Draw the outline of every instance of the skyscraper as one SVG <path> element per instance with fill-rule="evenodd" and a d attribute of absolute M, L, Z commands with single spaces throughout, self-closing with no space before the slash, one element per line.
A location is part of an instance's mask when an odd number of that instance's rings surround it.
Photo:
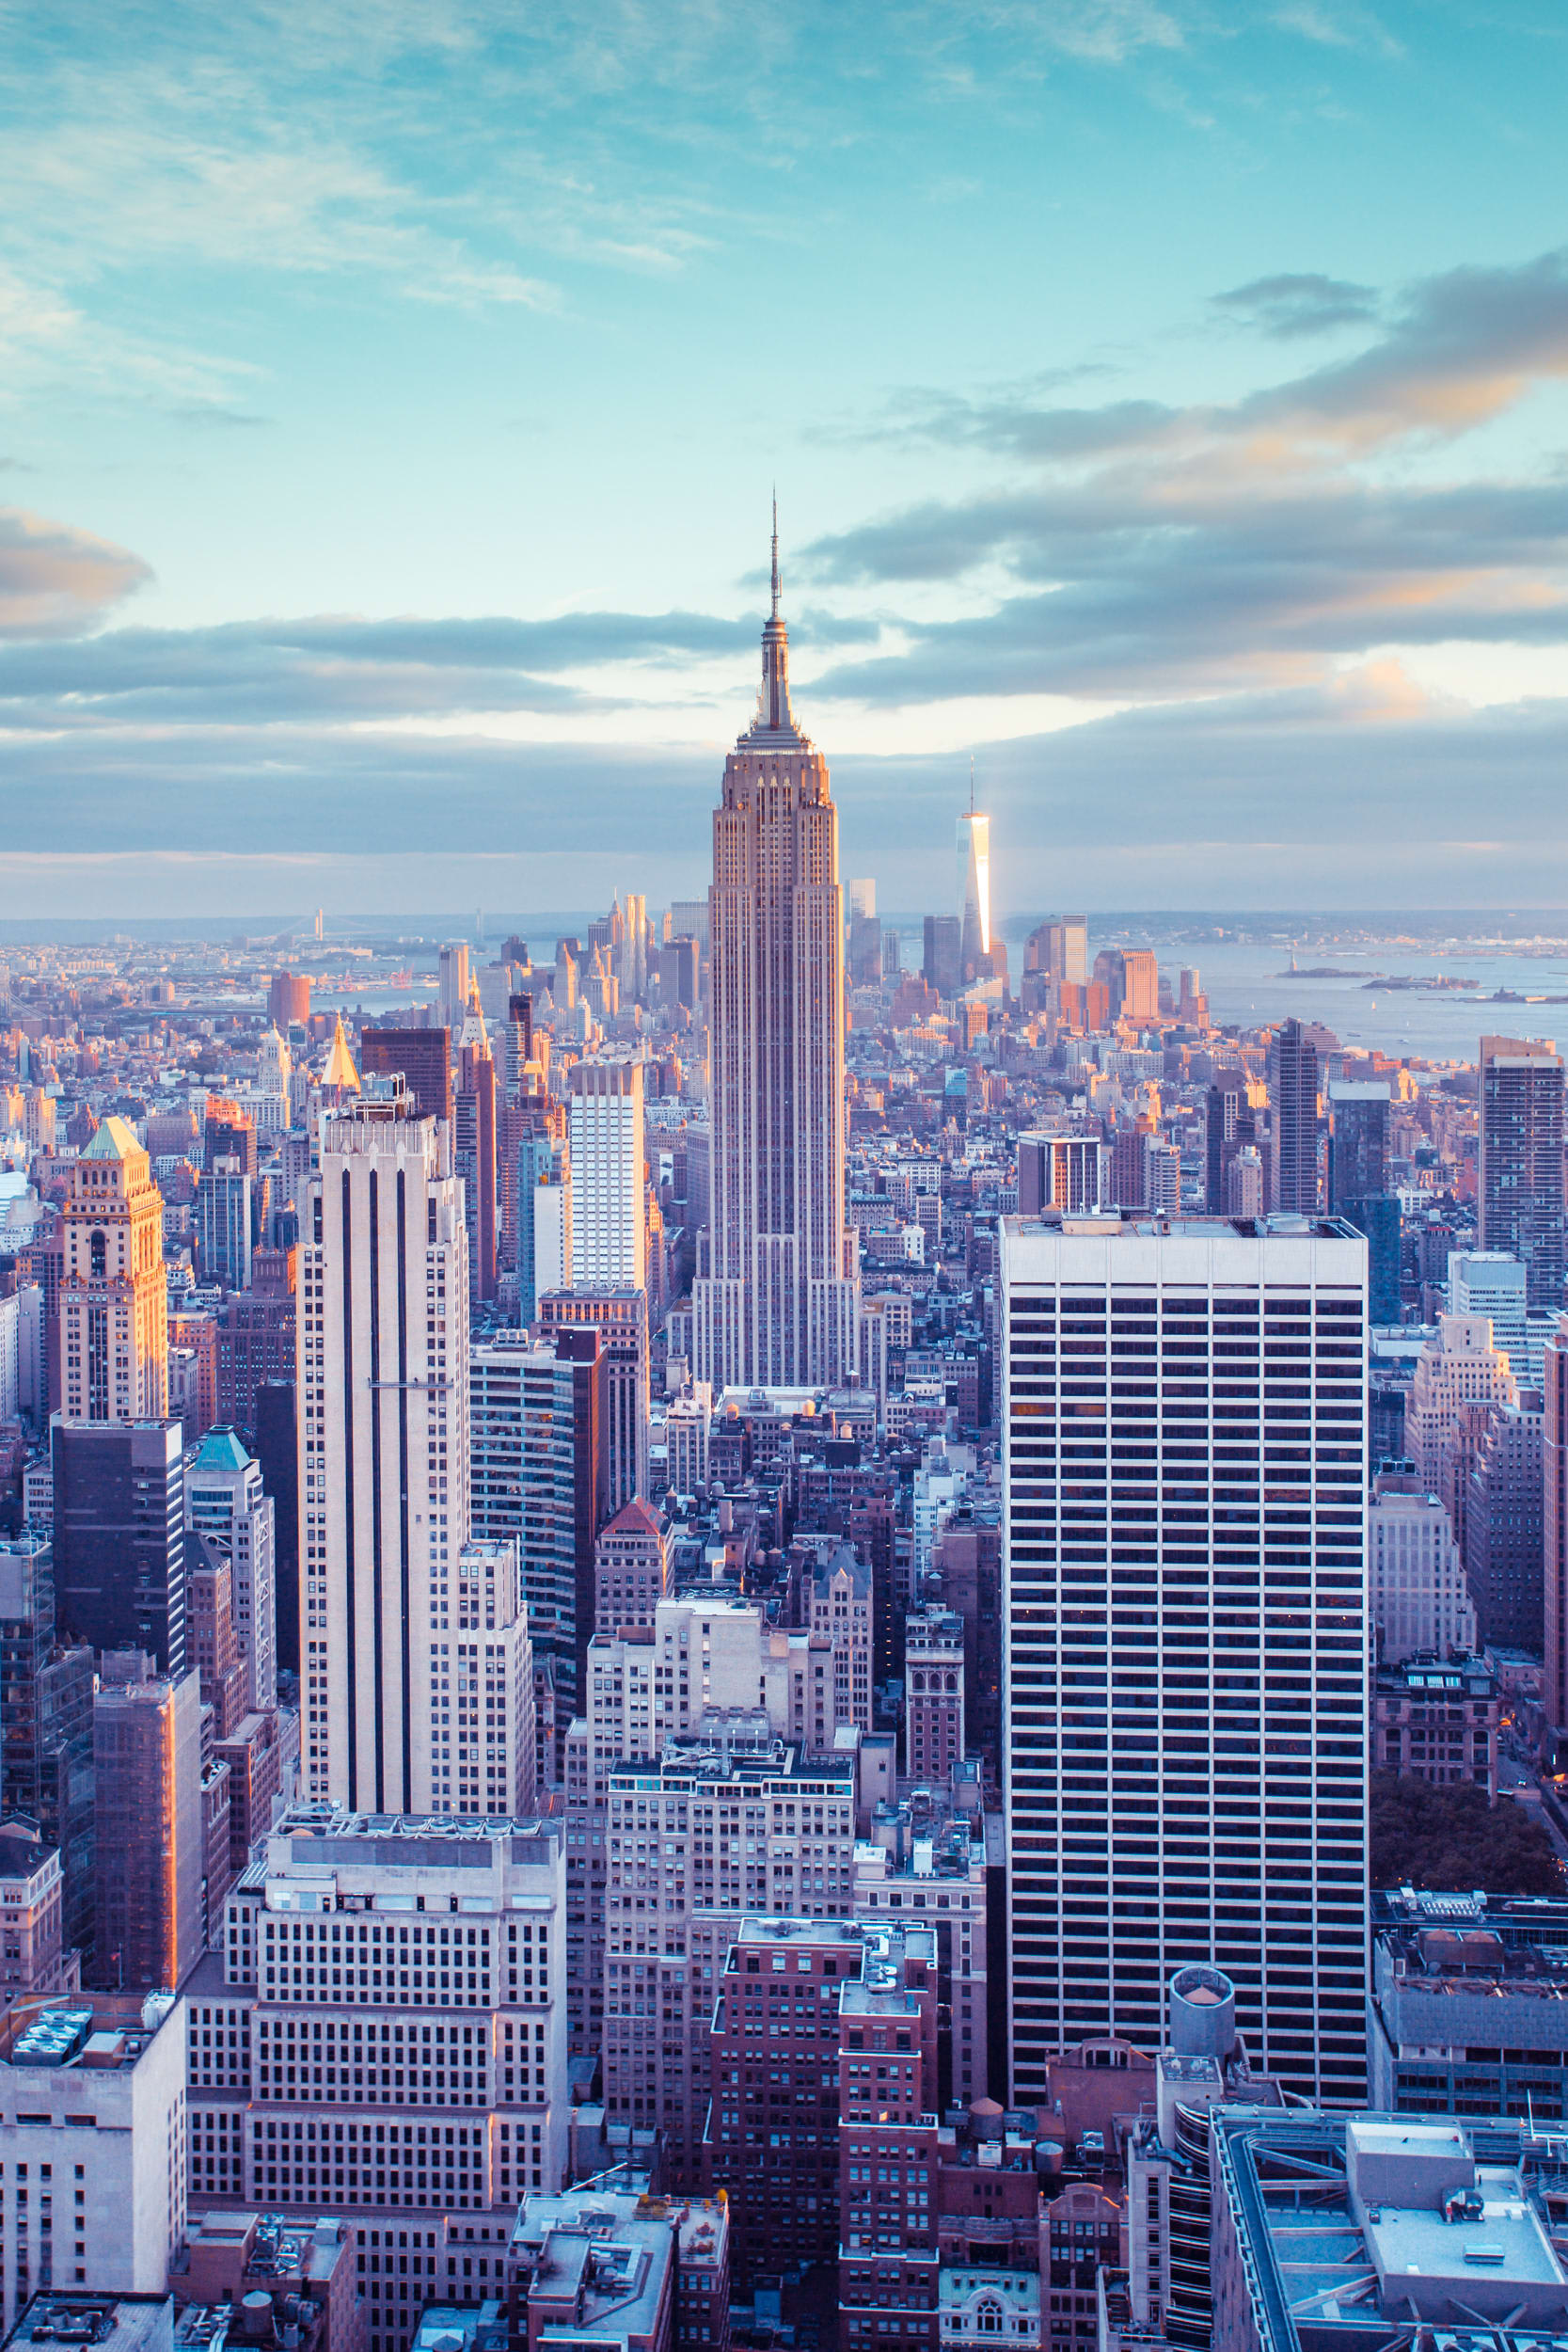
<path fill-rule="evenodd" d="M 450 1635 L 445 1598 L 468 1531 L 468 1257 L 459 1183 L 451 1168 L 450 1134 L 398 1101 L 366 1101 L 323 1120 L 319 1174 L 311 1180 L 302 1244 L 298 1322 L 302 1772 L 309 1792 L 377 1812 L 431 1808 L 431 1702 Z"/>
<path fill-rule="evenodd" d="M 497 1119 L 496 1069 L 476 989 L 471 994 L 459 1037 L 453 1110 L 453 1157 L 455 1172 L 463 1180 L 466 1221 L 469 1238 L 469 1296 L 482 1302 L 495 1298 L 497 1287 Z"/>
<path fill-rule="evenodd" d="M 1543 1704 L 1548 1730 L 1559 1746 L 1568 1729 L 1568 1317 L 1565 1313 L 1544 1349 L 1544 1672 Z"/>
<path fill-rule="evenodd" d="M 1268 1222 L 1254 1237 L 1200 1218 L 1070 1233 L 1020 1218 L 1003 1225 L 1006 1784 L 1011 1863 L 1013 2105 L 1042 2101 L 1047 2054 L 1106 2030 L 1155 2047 L 1167 1978 L 1190 1961 L 1222 1967 L 1237 1986 L 1238 2016 L 1256 2061 L 1310 2098 L 1355 2098 L 1365 2069 L 1365 1242 L 1343 1225 Z"/>
<path fill-rule="evenodd" d="M 1283 1022 L 1271 1045 L 1269 1085 L 1271 1110 L 1271 1209 L 1277 1212 L 1312 1215 L 1318 1207 L 1317 1141 L 1319 1067 L 1317 1050 L 1297 1020 Z"/>
<path fill-rule="evenodd" d="M 108 1425 L 71 1422 L 57 1416 L 53 1423 L 54 1572 L 56 1614 L 61 1632 L 98 1650 L 140 1649 L 154 1657 L 160 1672 L 178 1677 L 186 1661 L 186 1578 L 182 1429 L 177 1419 Z"/>
<path fill-rule="evenodd" d="M 470 982 L 469 949 L 467 943 L 451 943 L 441 946 L 438 961 L 438 1011 L 441 1024 L 453 1035 L 461 1028 L 468 1000 Z"/>
<path fill-rule="evenodd" d="M 956 835 L 962 977 L 966 982 L 988 976 L 991 938 L 990 914 L 990 866 L 989 837 L 989 816 L 975 811 L 973 806 L 957 819 Z"/>
<path fill-rule="evenodd" d="M 571 1280 L 591 1289 L 644 1289 L 646 1281 L 645 1155 L 642 1064 L 628 1060 L 581 1060 L 569 1070 L 569 1138 L 571 1190 Z"/>
<path fill-rule="evenodd" d="M 775 527 L 771 613 L 763 632 L 763 677 L 755 720 L 726 761 L 721 803 L 713 818 L 713 884 L 710 892 L 713 1175 L 711 1232 L 693 1295 L 695 1371 L 715 1385 L 833 1384 L 853 1377 L 858 1364 L 858 1276 L 854 1238 L 845 1228 L 844 916 L 837 857 L 837 825 L 826 762 L 795 724 L 789 702 L 787 634 L 780 612 Z"/>
<path fill-rule="evenodd" d="M 101 1422 L 161 1419 L 167 1410 L 167 1311 L 163 1248 L 163 1200 L 151 1178 L 150 1156 L 122 1119 L 104 1119 L 73 1167 L 62 1224 L 64 1255 L 59 1305 L 62 1363 L 61 1402 L 68 1418 Z"/>
<path fill-rule="evenodd" d="M 363 1075 L 402 1073 L 415 1111 L 420 1116 L 450 1120 L 453 1110 L 451 1051 L 452 1031 L 442 1025 L 430 1028 L 365 1028 L 359 1041 L 360 1068 Z"/>
<path fill-rule="evenodd" d="M 1528 1305 L 1556 1312 L 1563 1308 L 1568 1249 L 1565 1246 L 1564 1171 L 1564 1063 L 1551 1041 L 1524 1041 L 1486 1035 L 1481 1041 L 1479 1189 L 1481 1248 L 1507 1251 L 1526 1264 Z"/>
<path fill-rule="evenodd" d="M 1206 1204 L 1209 1214 L 1218 1216 L 1232 1214 L 1227 1178 L 1230 1164 L 1240 1152 L 1256 1144 L 1256 1123 L 1245 1070 L 1237 1068 L 1216 1072 L 1206 1095 Z"/>
<path fill-rule="evenodd" d="M 94 1702 L 93 1723 L 97 1833 L 97 1903 L 93 1980 L 109 1989 L 137 1992 L 177 1988 L 202 1952 L 202 1845 L 200 1689 L 193 1670 L 174 1679 L 161 1677 L 100 1689 Z"/>
<path fill-rule="evenodd" d="M 185 1468 L 184 1497 L 187 1523 L 219 1543 L 232 1572 L 234 1628 L 250 1665 L 252 1705 L 261 1709 L 277 1705 L 276 1508 L 264 1489 L 261 1465 L 248 1454 L 232 1427 L 216 1427 L 207 1433 Z"/>

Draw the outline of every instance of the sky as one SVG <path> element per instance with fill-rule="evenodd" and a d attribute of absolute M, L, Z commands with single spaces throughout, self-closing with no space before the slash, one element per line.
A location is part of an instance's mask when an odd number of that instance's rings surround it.
<path fill-rule="evenodd" d="M 1547 0 L 914 0 L 783 8 L 742 0 L 0 0 L 0 914 L 272 916 L 590 905 L 629 887 L 658 903 L 703 888 L 723 752 L 752 716 L 775 484 L 798 716 L 832 762 L 844 874 L 874 874 L 885 906 L 944 907 L 973 756 L 1001 908 L 1568 908 L 1568 211 L 1562 167 L 1568 11 Z"/>

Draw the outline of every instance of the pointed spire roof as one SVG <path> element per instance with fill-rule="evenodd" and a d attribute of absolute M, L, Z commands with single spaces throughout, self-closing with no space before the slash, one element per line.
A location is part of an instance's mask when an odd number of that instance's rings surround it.
<path fill-rule="evenodd" d="M 357 1093 L 360 1089 L 359 1076 L 349 1048 L 340 1010 L 336 1017 L 334 1035 L 322 1082 L 324 1088 Z"/>
<path fill-rule="evenodd" d="M 771 550 L 771 598 L 769 617 L 765 625 L 762 639 L 762 680 L 754 723 L 739 739 L 739 747 L 770 750 L 809 749 L 809 739 L 799 730 L 794 720 L 789 699 L 787 631 L 781 613 L 781 587 L 776 496 L 774 492 Z"/>
<path fill-rule="evenodd" d="M 103 1120 L 80 1155 L 83 1160 L 104 1161 L 123 1161 L 142 1150 L 134 1131 L 122 1118 L 112 1115 Z"/>
<path fill-rule="evenodd" d="M 484 1058 L 490 1058 L 490 1047 L 477 985 L 470 980 L 468 998 L 457 1041 L 458 1050 L 473 1049 Z"/>
<path fill-rule="evenodd" d="M 252 1458 L 245 1450 L 234 1427 L 228 1425 L 214 1425 L 201 1438 L 192 1458 L 191 1469 L 197 1472 L 230 1472 L 245 1470 Z"/>
<path fill-rule="evenodd" d="M 638 1498 L 634 1498 L 622 1506 L 601 1533 L 625 1534 L 639 1534 L 660 1537 L 664 1532 L 663 1522 L 647 1502 Z"/>

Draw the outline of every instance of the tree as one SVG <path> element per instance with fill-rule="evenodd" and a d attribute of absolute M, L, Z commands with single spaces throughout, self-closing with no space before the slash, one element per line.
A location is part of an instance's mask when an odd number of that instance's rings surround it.
<path fill-rule="evenodd" d="M 1482 1790 L 1468 1784 L 1439 1788 L 1415 1777 L 1376 1771 L 1370 1777 L 1370 1882 L 1385 1889 L 1405 1883 L 1432 1891 L 1459 1892 L 1482 1891 L 1496 1895 L 1564 1894 L 1564 1876 L 1546 1830 L 1510 1800 L 1489 1804 Z"/>

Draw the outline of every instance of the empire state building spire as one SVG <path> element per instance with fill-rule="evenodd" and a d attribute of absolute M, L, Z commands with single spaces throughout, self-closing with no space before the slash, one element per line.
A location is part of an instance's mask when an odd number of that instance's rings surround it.
<path fill-rule="evenodd" d="M 804 745 L 807 740 L 795 727 L 789 700 L 787 631 L 780 612 L 781 591 L 776 493 L 774 497 L 771 559 L 771 609 L 762 635 L 763 672 L 755 722 L 744 742 L 765 742 L 776 747 L 784 743 Z"/>

